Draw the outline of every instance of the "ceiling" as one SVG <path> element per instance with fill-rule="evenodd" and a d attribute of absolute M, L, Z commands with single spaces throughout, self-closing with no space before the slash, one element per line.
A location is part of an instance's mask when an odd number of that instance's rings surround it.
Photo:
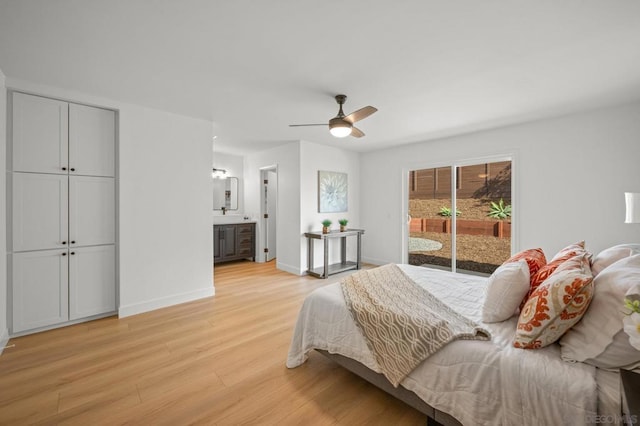
<path fill-rule="evenodd" d="M 532 2 L 500 0 L 403 0 L 399 1 L 345 0 L 178 0 L 0 0 L 0 68 L 7 77 L 68 89 L 213 121 L 214 150 L 240 154 L 300 139 L 362 152 L 636 100 L 640 98 L 640 2 L 636 0 L 543 0 Z M 325 123 L 338 112 L 334 94 L 346 93 L 345 113 L 373 104 L 380 111 L 357 124 L 366 137 L 337 139 L 330 136 L 326 127 L 289 128 L 290 123 Z"/>

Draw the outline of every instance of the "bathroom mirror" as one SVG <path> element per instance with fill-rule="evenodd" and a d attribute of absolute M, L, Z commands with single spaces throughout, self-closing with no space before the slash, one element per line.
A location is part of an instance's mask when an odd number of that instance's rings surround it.
<path fill-rule="evenodd" d="M 219 178 L 213 179 L 213 210 L 219 210 L 238 210 L 238 178 L 234 177 L 228 177 L 224 180 Z"/>

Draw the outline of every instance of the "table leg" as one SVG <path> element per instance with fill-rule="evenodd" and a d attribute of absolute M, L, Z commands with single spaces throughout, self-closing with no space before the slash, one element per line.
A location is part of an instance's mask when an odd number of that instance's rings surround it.
<path fill-rule="evenodd" d="M 341 263 L 342 265 L 346 265 L 347 259 L 347 252 L 346 247 L 347 245 L 346 240 L 347 242 L 347 237 L 345 236 L 343 237 L 341 237 Z"/>
<path fill-rule="evenodd" d="M 307 258 L 308 266 L 307 272 L 311 272 L 313 268 L 314 256 L 314 246 L 313 239 L 311 238 L 307 238 L 308 248 L 308 254 Z"/>
<path fill-rule="evenodd" d="M 328 237 L 323 239 L 324 243 L 324 265 L 323 278 L 328 278 L 329 274 L 329 252 L 328 247 L 329 241 Z"/>
<path fill-rule="evenodd" d="M 361 267 L 361 234 L 359 231 L 357 234 L 357 254 L 356 269 L 360 269 Z"/>

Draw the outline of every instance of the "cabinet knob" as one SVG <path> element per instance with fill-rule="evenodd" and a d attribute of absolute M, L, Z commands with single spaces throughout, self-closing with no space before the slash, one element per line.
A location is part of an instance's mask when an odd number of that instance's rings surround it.
<path fill-rule="evenodd" d="M 70 171 L 73 171 L 71 172 L 75 171 L 75 168 L 70 168 Z"/>
<path fill-rule="evenodd" d="M 65 171 L 68 169 L 66 167 L 62 167 L 62 170 Z"/>
<path fill-rule="evenodd" d="M 74 240 L 70 241 L 70 244 L 75 244 L 76 242 L 77 241 Z"/>
<path fill-rule="evenodd" d="M 71 255 L 75 255 L 75 252 L 70 252 Z"/>
<path fill-rule="evenodd" d="M 62 243 L 61 244 L 65 245 L 68 243 L 66 241 L 62 241 Z"/>
<path fill-rule="evenodd" d="M 61 256 L 65 256 L 68 254 L 65 252 L 61 254 L 63 255 Z"/>

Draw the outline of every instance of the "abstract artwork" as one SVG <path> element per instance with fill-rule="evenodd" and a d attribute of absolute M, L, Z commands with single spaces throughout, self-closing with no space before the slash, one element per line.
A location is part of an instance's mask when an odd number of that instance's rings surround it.
<path fill-rule="evenodd" d="M 324 171 L 318 171 L 318 211 L 321 213 L 344 212 L 348 212 L 348 194 L 347 173 Z"/>

